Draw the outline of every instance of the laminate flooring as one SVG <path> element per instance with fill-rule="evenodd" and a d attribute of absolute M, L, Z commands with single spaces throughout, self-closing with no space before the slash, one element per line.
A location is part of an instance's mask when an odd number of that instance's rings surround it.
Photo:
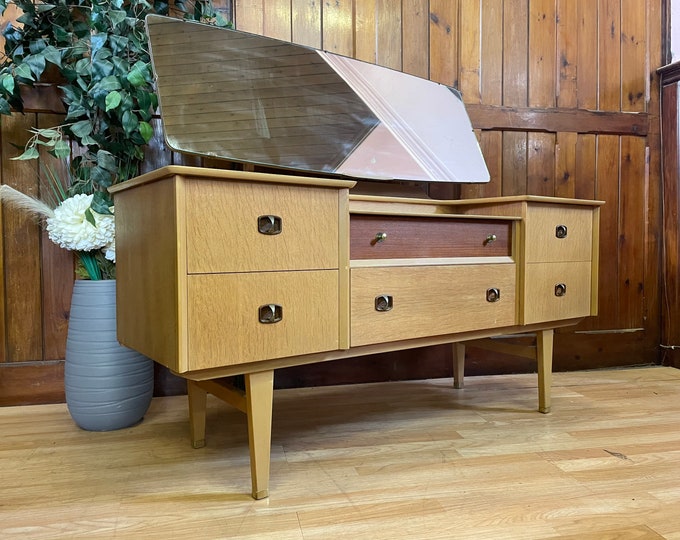
<path fill-rule="evenodd" d="M 193 449 L 189 442 L 187 396 L 155 398 L 144 420 L 134 427 L 104 434 L 77 429 L 63 404 L 0 408 L 0 538 L 44 539 L 49 538 L 224 538 L 293 540 L 342 539 L 680 539 L 680 370 L 664 367 L 554 373 L 552 413 L 537 413 L 536 375 L 469 376 L 464 390 L 454 390 L 449 379 L 279 390 L 274 393 L 270 498 L 256 501 L 250 497 L 250 477 L 245 416 L 209 395 L 206 448 Z"/>

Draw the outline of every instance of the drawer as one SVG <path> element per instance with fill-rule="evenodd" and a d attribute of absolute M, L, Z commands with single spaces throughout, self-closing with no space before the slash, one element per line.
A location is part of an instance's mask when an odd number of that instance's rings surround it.
<path fill-rule="evenodd" d="M 535 263 L 527 265 L 525 277 L 524 306 L 524 324 L 528 324 L 587 316 L 591 314 L 591 295 L 592 267 L 590 262 L 578 262 L 574 263 Z"/>
<path fill-rule="evenodd" d="M 351 273 L 351 345 L 356 346 L 514 325 L 516 321 L 515 286 L 516 268 L 514 264 L 482 264 L 474 265 L 352 268 Z M 393 306 L 387 311 L 377 311 L 376 297 L 391 296 Z M 493 288 L 500 290 L 500 298 L 494 302 L 487 301 L 487 290 Z"/>
<path fill-rule="evenodd" d="M 205 273 L 338 268 L 338 242 L 339 190 L 299 186 L 279 185 L 270 183 L 225 182 L 201 180 L 186 183 L 186 237 L 187 267 L 189 273 Z M 279 230 L 279 223 L 276 218 L 280 218 L 280 231 L 276 234 L 263 234 L 259 228 L 266 230 L 271 222 L 266 216 L 275 216 L 275 223 L 268 231 L 275 232 Z"/>
<path fill-rule="evenodd" d="M 525 242 L 526 248 L 526 262 L 590 261 L 592 257 L 593 213 L 591 208 L 577 208 L 559 205 L 530 205 L 527 210 Z"/>
<path fill-rule="evenodd" d="M 189 371 L 338 349 L 338 272 L 333 270 L 321 271 L 277 272 L 241 274 L 193 275 L 188 277 L 187 305 Z M 260 322 L 260 307 L 274 304 L 281 306 L 281 321 L 265 323 Z M 261 315 L 266 316 L 271 312 L 266 309 Z"/>
<path fill-rule="evenodd" d="M 367 259 L 476 257 L 498 257 L 511 255 L 512 221 L 506 220 L 492 220 L 422 217 L 368 215 L 352 214 L 350 218 L 350 260 Z"/>

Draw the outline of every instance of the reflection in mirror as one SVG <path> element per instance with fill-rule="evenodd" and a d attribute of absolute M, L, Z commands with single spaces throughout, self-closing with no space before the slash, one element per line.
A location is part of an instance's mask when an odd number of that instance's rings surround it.
<path fill-rule="evenodd" d="M 375 65 L 267 37 L 160 16 L 148 16 L 147 26 L 167 145 L 175 151 L 295 170 L 328 173 L 358 178 L 456 182 L 488 182 L 489 175 L 459 92 L 447 86 Z"/>

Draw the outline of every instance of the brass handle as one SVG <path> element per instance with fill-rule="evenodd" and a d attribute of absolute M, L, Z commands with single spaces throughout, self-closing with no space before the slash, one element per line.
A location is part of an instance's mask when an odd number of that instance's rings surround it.
<path fill-rule="evenodd" d="M 390 311 L 393 307 L 393 297 L 390 295 L 380 295 L 375 297 L 374 304 L 376 311 L 383 312 Z"/>
<path fill-rule="evenodd" d="M 492 243 L 496 241 L 497 239 L 497 235 L 495 234 L 489 234 L 486 238 L 484 242 L 484 245 L 487 245 Z"/>
<path fill-rule="evenodd" d="M 263 324 L 271 324 L 276 323 L 281 321 L 283 317 L 283 309 L 281 305 L 275 304 L 264 304 L 266 305 L 261 305 L 258 309 L 259 322 Z"/>
<path fill-rule="evenodd" d="M 489 288 L 486 292 L 486 298 L 487 302 L 496 302 L 500 300 L 500 290 L 497 288 Z"/>
<path fill-rule="evenodd" d="M 372 244 L 384 242 L 387 238 L 387 233 L 385 232 L 377 232 L 375 236 L 372 243 L 374 243 Z"/>
<path fill-rule="evenodd" d="M 566 238 L 568 233 L 568 229 L 566 225 L 557 225 L 556 228 L 555 232 L 555 236 L 560 239 Z"/>
<path fill-rule="evenodd" d="M 265 235 L 276 235 L 282 233 L 282 218 L 278 216 L 272 215 L 262 215 L 257 218 L 258 226 L 258 232 Z"/>
<path fill-rule="evenodd" d="M 560 297 L 565 296 L 567 291 L 567 287 L 565 283 L 559 283 L 555 285 L 555 287 L 554 292 L 555 296 Z"/>

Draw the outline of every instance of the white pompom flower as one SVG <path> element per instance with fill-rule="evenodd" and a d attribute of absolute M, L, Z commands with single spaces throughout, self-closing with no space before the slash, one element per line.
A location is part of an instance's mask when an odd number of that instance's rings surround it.
<path fill-rule="evenodd" d="M 104 255 L 107 260 L 109 260 L 114 263 L 116 262 L 115 243 L 115 236 L 113 240 L 108 244 L 102 248 L 104 252 Z"/>
<path fill-rule="evenodd" d="M 75 251 L 89 251 L 100 249 L 114 241 L 115 235 L 115 227 L 113 215 L 103 215 L 92 211 L 96 226 L 92 225 L 86 218 L 86 212 L 90 207 L 94 195 L 78 194 L 63 201 L 54 211 L 54 216 L 47 219 L 47 229 L 50 240 L 63 248 Z"/>

